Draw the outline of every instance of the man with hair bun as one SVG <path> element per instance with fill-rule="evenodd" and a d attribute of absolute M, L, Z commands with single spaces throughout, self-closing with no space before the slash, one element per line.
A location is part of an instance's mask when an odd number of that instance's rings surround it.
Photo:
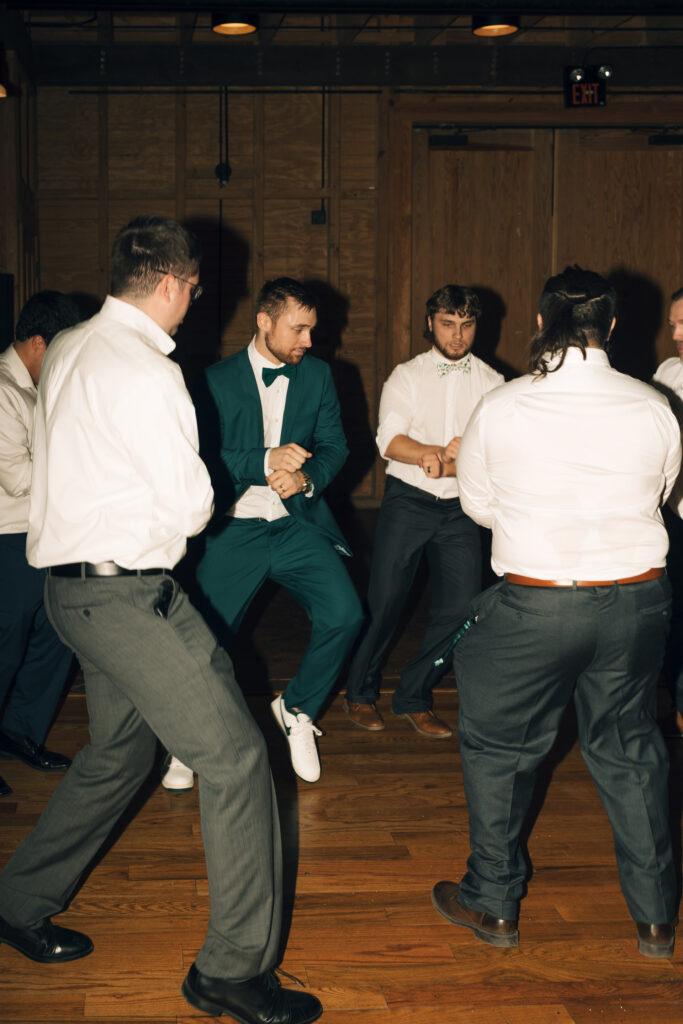
<path fill-rule="evenodd" d="M 387 465 L 386 487 L 376 526 L 367 601 L 369 623 L 349 669 L 344 710 L 355 725 L 374 732 L 385 728 L 377 706 L 382 665 L 423 554 L 429 565 L 430 606 L 429 621 L 417 657 L 404 668 L 392 700 L 392 712 L 406 719 L 421 736 L 433 739 L 448 739 L 452 729 L 432 711 L 432 690 L 449 666 L 434 667 L 467 614 L 470 602 L 481 587 L 481 545 L 479 529 L 461 509 L 456 463 L 460 438 L 472 412 L 482 395 L 504 382 L 502 376 L 471 353 L 481 309 L 477 293 L 458 285 L 445 285 L 427 300 L 424 337 L 430 344 L 429 350 L 396 367 L 383 387 L 376 444 Z"/>
<path fill-rule="evenodd" d="M 81 317 L 75 301 L 58 291 L 46 290 L 34 294 L 22 308 L 16 325 L 15 342 L 0 354 L 0 707 L 5 707 L 0 720 L 0 759 L 15 758 L 40 771 L 65 771 L 72 762 L 64 755 L 44 749 L 43 742 L 61 697 L 72 660 L 72 652 L 61 642 L 47 616 L 43 600 L 45 572 L 30 565 L 26 559 L 26 537 L 33 464 L 32 455 L 37 386 L 47 347 L 57 333 L 75 325 Z M 0 797 L 13 792 L 8 783 L 0 777 Z"/>
<path fill-rule="evenodd" d="M 492 529 L 492 567 L 501 580 L 474 600 L 471 626 L 456 646 L 454 660 L 460 696 L 459 740 L 465 789 L 469 809 L 471 854 L 461 883 L 441 881 L 431 895 L 438 913 L 495 947 L 519 944 L 517 920 L 527 874 L 519 835 L 531 802 L 538 768 L 554 743 L 566 705 L 574 699 L 582 754 L 598 788 L 613 830 L 621 887 L 636 928 L 639 952 L 648 957 L 671 957 L 674 948 L 677 884 L 668 820 L 668 757 L 656 719 L 657 685 L 670 613 L 670 587 L 665 572 L 667 538 L 660 509 L 676 481 L 681 459 L 680 429 L 664 398 L 651 387 L 611 369 L 606 350 L 615 322 L 615 292 L 603 277 L 575 266 L 547 280 L 541 297 L 528 374 L 485 396 L 469 422 L 457 459 L 463 508 L 478 522 Z"/>

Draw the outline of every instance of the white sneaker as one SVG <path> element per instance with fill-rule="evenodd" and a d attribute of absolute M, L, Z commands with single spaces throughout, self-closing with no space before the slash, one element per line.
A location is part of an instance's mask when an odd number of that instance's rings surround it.
<path fill-rule="evenodd" d="M 309 782 L 316 782 L 320 777 L 321 771 L 315 738 L 322 735 L 322 731 L 316 727 L 309 716 L 302 712 L 292 713 L 286 709 L 283 696 L 278 696 L 271 704 L 271 710 L 277 723 L 288 740 L 292 765 L 295 772 L 302 780 Z"/>
<path fill-rule="evenodd" d="M 194 783 L 194 775 L 192 769 L 186 766 L 175 756 L 167 755 L 164 770 L 161 781 L 162 786 L 167 790 L 178 792 L 184 792 L 192 790 Z"/>

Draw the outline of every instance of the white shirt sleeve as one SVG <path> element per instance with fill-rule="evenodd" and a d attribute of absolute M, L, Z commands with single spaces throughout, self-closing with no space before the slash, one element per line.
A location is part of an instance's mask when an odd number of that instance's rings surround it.
<path fill-rule="evenodd" d="M 393 439 L 399 435 L 410 436 L 410 430 L 415 400 L 410 376 L 401 365 L 396 367 L 383 386 L 380 403 L 378 429 L 376 439 L 377 447 L 382 458 L 386 458 L 386 450 Z"/>
<path fill-rule="evenodd" d="M 486 464 L 482 424 L 482 401 L 480 401 L 471 417 L 463 435 L 456 461 L 456 467 L 461 505 L 466 514 L 480 525 L 491 528 L 493 519 L 493 496 Z"/>
<path fill-rule="evenodd" d="M 0 387 L 0 487 L 11 497 L 22 497 L 29 494 L 32 474 L 32 461 L 29 436 L 25 416 L 27 412 L 20 397 L 10 387 Z"/>

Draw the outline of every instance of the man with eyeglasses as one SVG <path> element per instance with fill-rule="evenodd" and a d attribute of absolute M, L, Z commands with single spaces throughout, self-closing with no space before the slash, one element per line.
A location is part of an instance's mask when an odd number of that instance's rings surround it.
<path fill-rule="evenodd" d="M 278 817 L 264 740 L 246 707 L 228 657 L 169 573 L 186 551 L 186 538 L 202 531 L 212 512 L 213 494 L 208 473 L 199 455 L 196 418 L 178 366 L 167 358 L 174 348 L 173 338 L 198 290 L 199 243 L 173 219 L 139 216 L 118 234 L 112 252 L 111 292 L 97 316 L 61 335 L 49 349 L 42 366 L 34 439 L 34 466 L 27 547 L 30 564 L 47 570 L 46 609 L 58 633 L 77 654 L 83 667 L 90 720 L 90 743 L 80 751 L 38 823 L 0 874 L 0 940 L 39 963 L 67 962 L 89 955 L 94 945 L 85 934 L 52 924 L 49 917 L 63 910 L 82 875 L 153 765 L 157 736 L 197 771 L 211 905 L 209 932 L 181 988 L 187 1001 L 207 1014 L 228 1014 L 248 1024 L 308 1024 L 323 1012 L 316 997 L 282 989 L 272 971 L 278 953 L 281 912 L 281 856 Z"/>

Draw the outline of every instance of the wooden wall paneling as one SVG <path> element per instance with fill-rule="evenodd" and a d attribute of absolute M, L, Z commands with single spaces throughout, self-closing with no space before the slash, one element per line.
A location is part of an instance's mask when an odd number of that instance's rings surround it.
<path fill-rule="evenodd" d="M 263 137 L 265 186 L 266 196 L 283 195 L 317 194 L 321 191 L 322 93 L 318 90 L 309 92 L 266 94 L 265 101 Z"/>
<path fill-rule="evenodd" d="M 40 200 L 40 215 L 41 287 L 53 289 L 88 297 L 90 308 L 84 310 L 89 316 L 104 298 L 101 286 L 99 232 L 99 204 L 97 199 L 78 201 Z"/>
<path fill-rule="evenodd" d="M 284 196 L 280 198 L 265 198 L 264 203 L 264 279 L 285 275 L 300 279 L 304 278 L 326 280 L 328 269 L 328 248 L 327 225 L 311 225 L 312 198 L 288 198 Z"/>
<path fill-rule="evenodd" d="M 203 253 L 200 278 L 205 292 L 188 315 L 179 335 L 179 340 L 187 354 L 188 374 L 240 349 L 251 340 L 254 328 L 253 319 L 252 266 L 254 245 L 252 204 L 237 198 L 195 199 L 187 200 L 185 224 L 200 237 Z"/>
<path fill-rule="evenodd" d="M 186 182 L 187 120 L 186 99 L 182 93 L 176 93 L 175 98 L 175 174 L 176 196 L 176 217 L 182 223 L 185 218 L 185 207 L 187 186 Z"/>
<path fill-rule="evenodd" d="M 144 198 L 149 205 L 150 199 L 163 201 L 170 199 L 175 203 L 176 175 L 175 149 L 176 135 L 175 98 L 173 94 L 165 94 L 140 92 L 135 94 L 112 94 L 109 98 L 108 116 L 109 160 L 108 190 L 112 199 L 122 200 L 132 196 Z M 147 212 L 159 212 L 155 208 L 148 205 Z"/>
<path fill-rule="evenodd" d="M 185 169 L 187 194 L 197 198 L 220 197 L 233 198 L 237 196 L 251 197 L 254 187 L 255 165 L 255 140 L 254 106 L 256 98 L 251 94 L 228 91 L 228 151 L 231 174 L 228 184 L 221 189 L 215 173 L 220 151 L 220 108 L 218 90 L 208 90 L 199 94 L 191 93 L 185 96 L 187 145 Z"/>
<path fill-rule="evenodd" d="M 413 116 L 411 111 L 403 109 L 397 102 L 397 98 L 393 94 L 388 101 L 387 115 L 389 122 L 389 169 L 385 200 L 389 206 L 387 233 L 388 246 L 387 317 L 387 347 L 383 378 L 387 377 L 395 365 L 410 358 L 411 352 L 411 293 L 410 280 L 412 272 L 411 250 L 412 210 L 412 152 Z"/>
<path fill-rule="evenodd" d="M 545 229 L 535 223 L 537 189 L 541 186 L 546 196 L 551 186 L 549 161 L 541 159 L 541 170 L 549 179 L 539 185 L 537 170 L 539 140 L 530 130 L 501 130 L 471 134 L 469 145 L 451 149 L 429 149 L 429 130 L 414 131 L 413 188 L 412 355 L 423 350 L 424 302 L 434 290 L 446 283 L 470 284 L 480 293 L 484 314 L 478 335 L 478 348 L 484 358 L 501 360 L 508 372 L 524 370 L 530 330 L 530 298 L 536 286 L 537 263 L 533 256 Z"/>
<path fill-rule="evenodd" d="M 254 251 L 252 285 L 254 299 L 266 279 L 265 274 L 265 149 L 263 143 L 265 132 L 266 115 L 265 106 L 266 96 L 262 94 L 257 94 L 254 99 L 253 115 L 254 165 L 253 203 L 254 225 L 253 233 L 254 243 Z"/>
<path fill-rule="evenodd" d="M 376 106 L 377 128 L 377 162 L 376 251 L 376 315 L 374 355 L 375 359 L 375 379 L 374 396 L 368 391 L 369 406 L 376 426 L 382 385 L 386 379 L 390 353 L 392 349 L 389 335 L 392 316 L 390 305 L 394 295 L 390 285 L 393 219 L 391 202 L 392 160 L 391 142 L 393 121 L 392 116 L 391 91 L 386 88 L 381 91 Z M 375 449 L 375 462 L 372 474 L 372 498 L 376 501 L 383 497 L 385 478 L 385 464 Z"/>
<path fill-rule="evenodd" d="M 341 187 L 344 191 L 366 189 L 375 191 L 377 187 L 378 115 L 378 98 L 375 94 L 353 93 L 341 94 L 337 93 L 340 109 L 341 124 L 340 129 L 343 144 L 341 149 L 340 180 Z"/>
<path fill-rule="evenodd" d="M 560 135 L 556 173 L 558 177 L 558 224 L 557 269 L 576 262 L 613 278 L 620 297 L 620 309 L 612 354 L 616 366 L 633 375 L 647 380 L 661 360 L 671 354 L 671 338 L 666 323 L 669 295 L 679 285 L 683 240 L 683 154 L 679 148 L 649 147 L 647 133 L 613 130 L 592 133 L 564 130 Z"/>
<path fill-rule="evenodd" d="M 339 275 L 339 294 L 348 297 L 346 320 L 339 324 L 340 344 L 335 365 L 336 382 L 342 409 L 342 416 L 350 451 L 349 459 L 342 472 L 347 491 L 357 497 L 374 498 L 375 438 L 377 416 L 376 313 L 377 305 L 376 200 L 372 197 L 364 199 L 348 198 L 341 202 L 341 245 Z"/>
<path fill-rule="evenodd" d="M 102 190 L 99 143 L 101 119 L 106 106 L 106 97 L 73 94 L 64 89 L 40 88 L 37 97 L 38 131 L 38 188 L 41 199 L 95 199 Z"/>
<path fill-rule="evenodd" d="M 109 233 L 109 222 L 110 218 L 108 180 L 109 144 L 109 96 L 100 94 L 97 98 L 98 112 L 98 212 L 99 295 L 104 296 L 109 293 L 109 273 L 111 248 Z M 117 226 L 118 231 L 123 224 Z"/>

